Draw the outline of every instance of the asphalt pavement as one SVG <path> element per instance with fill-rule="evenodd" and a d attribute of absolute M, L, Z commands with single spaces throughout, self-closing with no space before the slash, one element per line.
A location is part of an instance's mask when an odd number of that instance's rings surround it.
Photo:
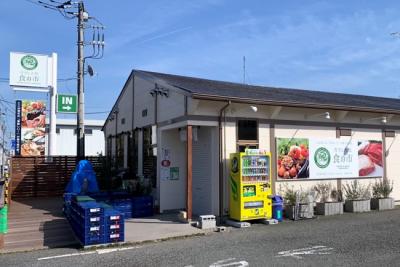
<path fill-rule="evenodd" d="M 294 222 L 288 221 L 275 225 L 253 224 L 250 228 L 240 229 L 231 228 L 224 232 L 181 239 L 177 239 L 155 243 L 142 244 L 92 250 L 82 250 L 71 248 L 55 249 L 0 255 L 0 266 L 197 266 L 293 266 L 400 266 L 400 209 L 390 211 L 372 212 L 360 214 L 352 214 L 348 213 L 339 216 L 321 217 L 314 219 Z"/>

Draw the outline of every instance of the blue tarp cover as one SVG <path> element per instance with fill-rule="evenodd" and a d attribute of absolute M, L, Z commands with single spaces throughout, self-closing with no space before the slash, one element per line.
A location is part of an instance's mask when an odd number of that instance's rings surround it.
<path fill-rule="evenodd" d="M 70 180 L 65 190 L 66 193 L 76 193 L 78 194 L 90 192 L 98 192 L 99 190 L 96 178 L 96 175 L 90 162 L 91 161 L 85 160 L 81 160 L 78 164 L 77 168 L 76 169 L 72 175 Z M 86 191 L 83 187 L 86 179 L 87 186 Z M 83 189 L 85 192 L 81 191 Z"/>

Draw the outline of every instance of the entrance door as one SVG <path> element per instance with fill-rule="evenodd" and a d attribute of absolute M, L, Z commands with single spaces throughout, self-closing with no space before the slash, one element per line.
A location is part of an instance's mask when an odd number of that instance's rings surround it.
<path fill-rule="evenodd" d="M 212 132 L 210 127 L 201 127 L 197 129 L 197 141 L 193 139 L 193 159 L 192 196 L 193 214 L 198 215 L 205 215 L 212 214 L 212 163 L 211 132 Z"/>

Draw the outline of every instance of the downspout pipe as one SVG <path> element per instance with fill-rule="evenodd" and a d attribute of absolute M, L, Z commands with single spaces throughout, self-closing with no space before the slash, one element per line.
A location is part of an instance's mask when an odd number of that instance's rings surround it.
<path fill-rule="evenodd" d="M 224 212 L 223 213 L 224 207 L 224 187 L 223 166 L 224 168 L 223 159 L 223 147 L 222 140 L 223 132 L 222 121 L 224 114 L 225 110 L 231 105 L 231 101 L 229 100 L 226 105 L 225 105 L 220 109 L 219 118 L 219 223 L 221 224 L 223 220 Z"/>

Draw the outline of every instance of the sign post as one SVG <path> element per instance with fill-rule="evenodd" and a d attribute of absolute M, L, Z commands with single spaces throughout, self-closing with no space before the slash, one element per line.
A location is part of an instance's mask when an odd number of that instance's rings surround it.
<path fill-rule="evenodd" d="M 57 97 L 57 112 L 60 113 L 76 113 L 77 111 L 77 97 L 76 95 L 72 95 L 58 94 Z"/>

